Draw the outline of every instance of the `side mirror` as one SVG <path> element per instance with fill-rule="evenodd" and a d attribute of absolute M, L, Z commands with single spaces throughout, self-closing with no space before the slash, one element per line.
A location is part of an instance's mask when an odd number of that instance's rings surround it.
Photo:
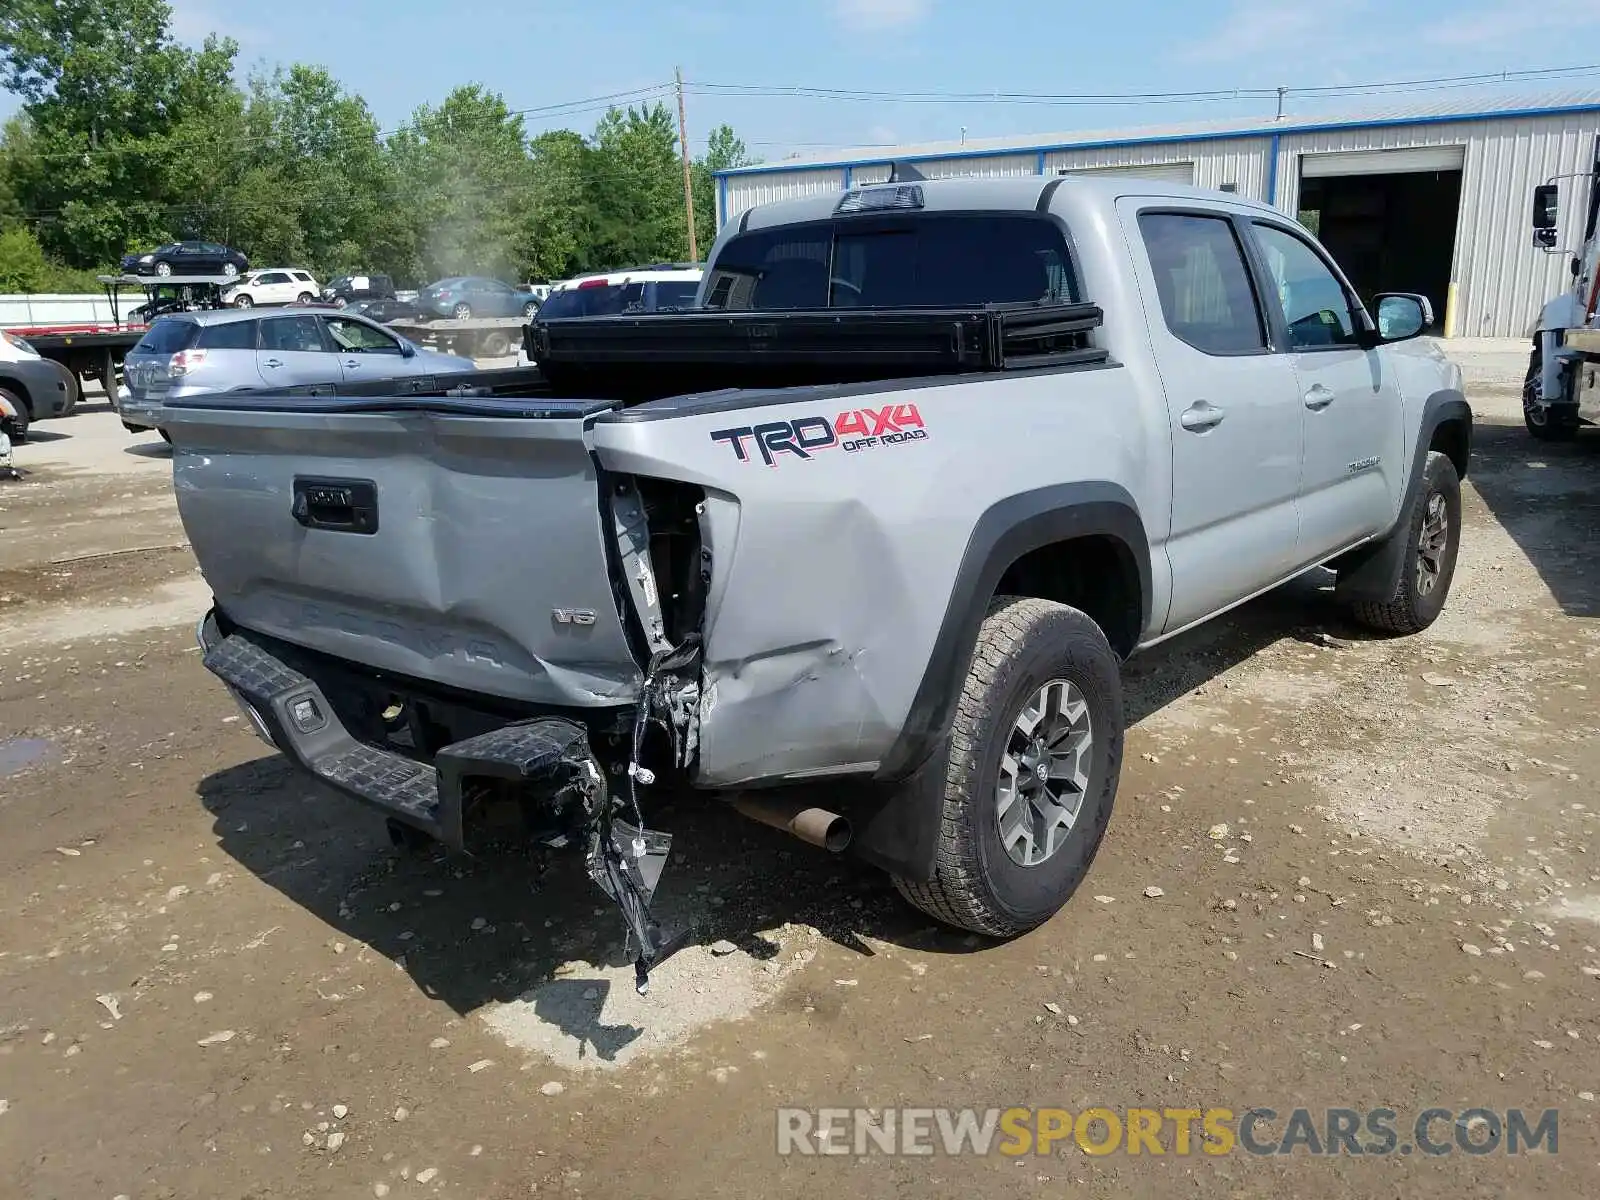
<path fill-rule="evenodd" d="M 1533 199 L 1532 226 L 1534 232 L 1534 246 L 1542 248 L 1551 248 L 1556 245 L 1559 216 L 1558 187 L 1554 184 L 1542 184 L 1534 188 Z"/>
<path fill-rule="evenodd" d="M 1376 299 L 1378 335 L 1380 342 L 1398 342 L 1421 336 L 1433 325 L 1434 319 L 1430 300 L 1421 294 L 1381 294 Z"/>
<path fill-rule="evenodd" d="M 401 355 L 406 358 L 414 358 L 417 352 L 415 345 L 405 340 L 401 340 L 400 345 Z"/>

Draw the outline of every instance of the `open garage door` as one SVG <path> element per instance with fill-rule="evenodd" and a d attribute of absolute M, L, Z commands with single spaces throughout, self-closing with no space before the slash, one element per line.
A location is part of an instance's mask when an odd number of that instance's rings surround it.
<path fill-rule="evenodd" d="M 1461 145 L 1435 146 L 1304 155 L 1301 159 L 1299 219 L 1313 230 L 1343 268 L 1364 301 L 1381 292 L 1418 292 L 1429 296 L 1435 315 L 1435 333 L 1446 332 L 1465 149 Z"/>
<path fill-rule="evenodd" d="M 1060 173 L 1072 175 L 1111 175 L 1143 178 L 1192 185 L 1194 181 L 1194 164 L 1190 162 L 1174 163 L 1074 168 L 1066 168 Z"/>

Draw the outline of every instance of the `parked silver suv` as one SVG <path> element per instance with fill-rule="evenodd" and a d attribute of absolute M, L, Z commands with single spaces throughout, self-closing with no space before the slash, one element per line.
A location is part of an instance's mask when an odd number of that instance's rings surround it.
<path fill-rule="evenodd" d="M 167 399 L 213 392 L 268 389 L 351 380 L 468 372 L 477 369 L 472 359 L 426 350 L 365 317 L 341 312 L 263 312 L 248 309 L 200 311 L 160 316 L 126 357 L 119 410 L 128 431 L 161 429 L 163 405 Z"/>

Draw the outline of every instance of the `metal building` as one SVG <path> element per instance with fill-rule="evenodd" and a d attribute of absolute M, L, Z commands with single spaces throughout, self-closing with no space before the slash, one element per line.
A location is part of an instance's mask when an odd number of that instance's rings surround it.
<path fill-rule="evenodd" d="M 1600 155 L 1600 90 L 1496 101 L 1440 102 L 1344 116 L 1291 116 L 1258 124 L 1206 124 L 868 149 L 817 159 L 796 159 L 718 172 L 718 226 L 759 204 L 888 179 L 890 161 L 911 163 L 927 178 L 967 175 L 1014 176 L 1109 172 L 1190 183 L 1267 201 L 1313 227 L 1363 295 L 1392 290 L 1421 291 L 1432 297 L 1445 336 L 1525 336 L 1545 299 L 1567 287 L 1567 257 L 1532 247 L 1529 206 L 1535 185 L 1557 178 L 1563 190 L 1563 225 L 1579 219 L 1578 206 L 1565 200 L 1576 175 L 1590 173 Z M 1581 230 L 1563 229 L 1560 245 L 1570 245 Z"/>

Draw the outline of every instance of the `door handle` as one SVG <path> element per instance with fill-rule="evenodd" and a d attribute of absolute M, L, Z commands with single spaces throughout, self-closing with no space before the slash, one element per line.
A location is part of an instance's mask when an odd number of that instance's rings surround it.
<path fill-rule="evenodd" d="M 353 359 L 346 359 L 344 365 L 349 368 L 359 368 L 360 364 L 359 360 L 351 358 Z"/>
<path fill-rule="evenodd" d="M 275 359 L 270 359 L 264 360 L 264 365 L 273 368 L 281 367 L 283 365 L 282 361 L 274 358 Z"/>
<path fill-rule="evenodd" d="M 1326 408 L 1334 401 L 1336 394 L 1333 390 L 1319 383 L 1315 385 L 1305 393 L 1304 402 L 1306 407 L 1314 411 L 1320 411 Z"/>
<path fill-rule="evenodd" d="M 1205 432 L 1220 424 L 1225 416 L 1225 411 L 1204 401 L 1199 401 L 1181 414 L 1180 421 L 1182 427 L 1190 431 Z"/>

